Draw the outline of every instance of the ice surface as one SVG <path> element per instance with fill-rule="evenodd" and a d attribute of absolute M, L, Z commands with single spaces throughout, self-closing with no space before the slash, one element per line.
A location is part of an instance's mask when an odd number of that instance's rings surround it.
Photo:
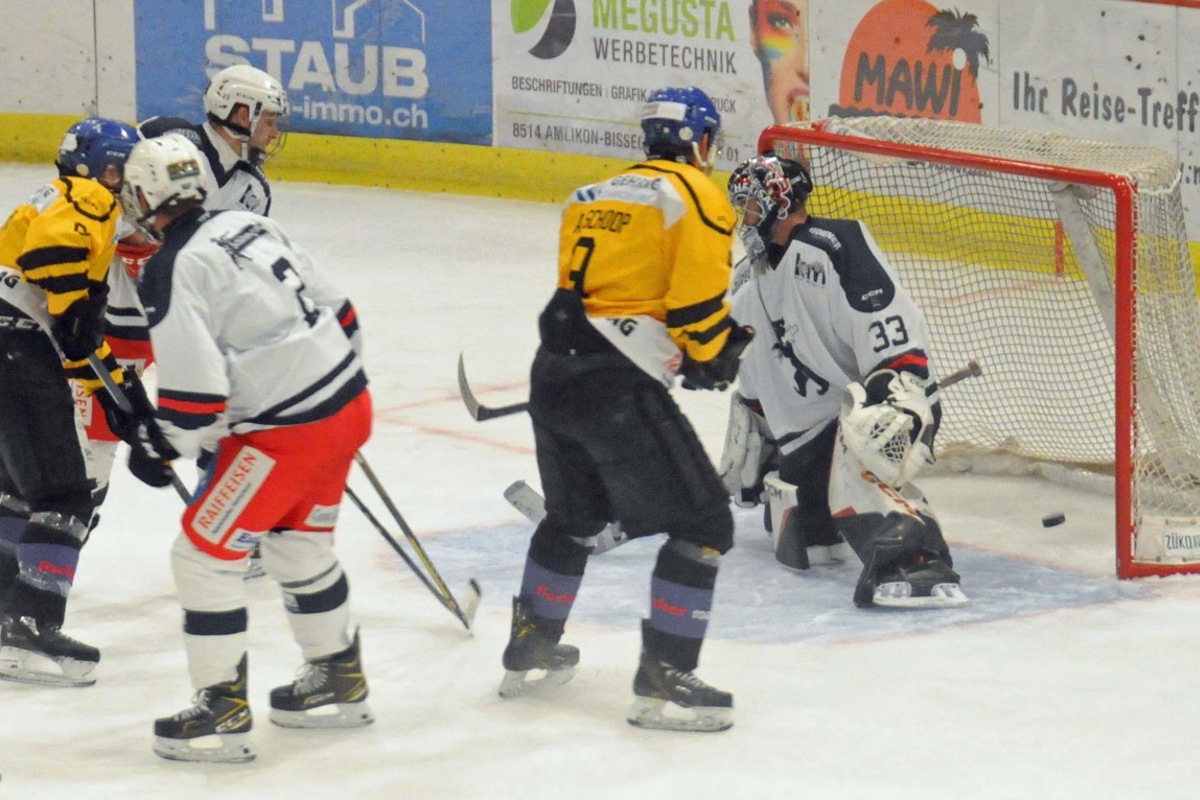
<path fill-rule="evenodd" d="M 625 723 L 656 541 L 636 541 L 592 560 L 566 639 L 583 650 L 577 678 L 545 697 L 499 700 L 500 657 L 531 527 L 501 497 L 517 477 L 538 485 L 526 416 L 474 423 L 457 397 L 454 362 L 461 351 L 479 399 L 495 406 L 524 400 L 538 311 L 553 289 L 558 209 L 552 205 L 276 183 L 274 216 L 351 292 L 362 320 L 377 426 L 364 452 L 453 590 L 477 576 L 485 593 L 472 636 L 440 606 L 350 503 L 344 509 L 337 537 L 362 635 L 376 725 L 356 731 L 293 731 L 267 723 L 267 694 L 300 665 L 277 590 L 267 579 L 251 585 L 250 679 L 258 759 L 245 765 L 196 765 L 163 761 L 150 752 L 152 719 L 181 710 L 191 698 L 167 554 L 182 508 L 171 489 L 151 490 L 118 468 L 100 526 L 83 553 L 66 629 L 104 652 L 94 688 L 60 689 L 0 683 L 0 798 L 471 798 L 858 798 L 978 800 L 984 798 L 1194 798 L 1200 772 L 1189 744 L 1200 729 L 1200 694 L 1189 677 L 1200 662 L 1200 579 L 1118 581 L 1113 577 L 1112 500 L 1027 478 L 956 476 L 921 481 L 939 513 L 973 604 L 961 609 L 918 612 L 857 610 L 851 601 L 856 565 L 793 573 L 775 563 L 757 511 L 737 512 L 737 542 L 719 578 L 713 619 L 698 674 L 735 695 L 735 728 L 711 735 L 643 731 Z M 677 393 L 715 458 L 723 441 L 727 396 Z M 52 172 L 36 166 L 0 166 L 0 204 L 5 214 Z M 1065 511 L 1066 524 L 1046 530 L 1039 522 L 1050 511 Z M 350 480 L 361 497 L 373 495 L 357 470 Z"/>

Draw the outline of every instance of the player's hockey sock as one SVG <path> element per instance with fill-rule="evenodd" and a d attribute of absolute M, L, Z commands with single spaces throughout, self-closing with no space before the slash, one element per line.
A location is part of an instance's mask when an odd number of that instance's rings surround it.
<path fill-rule="evenodd" d="M 660 550 L 651 581 L 651 610 L 646 642 L 647 650 L 655 657 L 688 671 L 696 668 L 711 609 L 719 555 L 716 551 L 676 539 L 670 539 Z"/>
<path fill-rule="evenodd" d="M 564 575 L 545 568 L 529 557 L 526 562 L 520 593 L 520 598 L 531 616 L 535 621 L 539 632 L 546 638 L 554 642 L 560 639 L 582 581 L 582 575 Z"/>

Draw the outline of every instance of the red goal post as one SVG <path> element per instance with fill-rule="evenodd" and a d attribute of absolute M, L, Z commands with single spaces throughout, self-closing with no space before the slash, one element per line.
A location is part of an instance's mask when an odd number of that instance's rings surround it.
<path fill-rule="evenodd" d="M 760 136 L 759 149 L 808 162 L 816 187 L 808 203 L 813 215 L 863 219 L 929 318 L 937 373 L 977 359 L 985 374 L 943 393 L 945 415 L 938 443 L 939 459 L 1003 458 L 1067 475 L 1100 476 L 1114 488 L 1117 575 L 1124 578 L 1200 571 L 1200 302 L 1184 224 L 1180 166 L 1172 156 L 1156 148 L 1086 140 L 1063 135 L 922 119 L 863 116 L 770 126 Z"/>

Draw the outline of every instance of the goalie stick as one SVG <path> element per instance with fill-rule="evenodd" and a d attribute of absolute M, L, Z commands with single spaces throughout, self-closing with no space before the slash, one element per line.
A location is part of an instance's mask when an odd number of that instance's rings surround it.
<path fill-rule="evenodd" d="M 396 540 L 371 513 L 356 495 L 347 486 L 347 494 L 379 532 L 447 609 L 456 616 L 468 631 L 472 632 L 472 623 L 481 599 L 481 586 L 475 578 L 469 579 L 463 604 L 457 601 L 434 566 L 424 549 L 380 482 L 361 452 L 357 452 L 355 459 L 375 491 L 395 520 L 424 567 L 427 574 L 422 573 L 415 562 L 404 552 Z"/>
<path fill-rule="evenodd" d="M 538 525 L 545 516 L 544 497 L 523 480 L 517 480 L 504 490 L 504 496 L 507 502 L 531 522 Z M 629 541 L 628 535 L 622 530 L 619 523 L 612 522 L 602 531 L 594 554 L 598 554 Z M 950 373 L 939 379 L 938 385 L 943 388 L 951 386 L 967 378 L 982 375 L 982 369 L 976 360 L 972 359 L 965 367 Z M 460 385 L 465 386 L 465 379 L 462 374 L 460 358 Z M 931 385 L 927 393 L 933 391 Z"/>
<path fill-rule="evenodd" d="M 490 407 L 480 403 L 472 390 L 466 377 L 463 357 L 461 352 L 457 364 L 458 384 L 462 400 L 472 418 L 480 422 L 529 411 L 528 401 L 504 406 Z M 942 388 L 950 386 L 966 378 L 982 375 L 982 371 L 977 361 L 972 359 L 966 366 L 939 379 L 938 383 Z M 932 386 L 926 392 L 932 393 Z"/>

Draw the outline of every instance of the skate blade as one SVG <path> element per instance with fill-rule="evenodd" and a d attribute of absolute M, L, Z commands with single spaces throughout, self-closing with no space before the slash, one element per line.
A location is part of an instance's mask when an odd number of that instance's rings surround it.
<path fill-rule="evenodd" d="M 84 687 L 94 685 L 96 681 L 95 673 L 96 662 L 84 661 L 63 657 L 56 659 L 29 651 L 13 647 L 0 648 L 0 679 L 22 683 L 68 687 Z"/>
<path fill-rule="evenodd" d="M 970 600 L 963 592 L 959 584 L 953 583 L 936 584 L 932 587 L 929 596 L 912 596 L 911 584 L 904 582 L 882 583 L 876 588 L 873 600 L 875 606 L 911 609 L 945 608 L 957 607 L 969 604 Z"/>
<path fill-rule="evenodd" d="M 298 729 L 349 728 L 363 727 L 374 722 L 374 716 L 365 702 L 336 704 L 332 703 L 303 711 L 290 711 L 272 708 L 269 718 L 270 722 L 280 727 Z"/>
<path fill-rule="evenodd" d="M 725 707 L 706 707 L 700 706 L 685 708 L 662 699 L 636 697 L 626 720 L 633 726 L 648 729 L 689 732 L 721 732 L 733 726 L 732 709 Z"/>
<path fill-rule="evenodd" d="M 531 680 L 527 678 L 529 671 L 516 671 L 510 670 L 506 672 L 499 689 L 499 696 L 506 699 L 518 697 L 550 687 L 563 685 L 570 681 L 576 672 L 574 666 L 558 670 L 547 670 L 543 677 Z"/>
<path fill-rule="evenodd" d="M 267 572 L 261 563 L 259 559 L 248 558 L 245 572 L 243 575 L 243 580 L 249 581 L 258 579 L 266 576 Z"/>
<path fill-rule="evenodd" d="M 211 763 L 242 763 L 254 760 L 257 755 L 250 744 L 249 734 L 215 734 L 189 739 L 173 739 L 161 737 L 155 737 L 153 749 L 156 754 L 165 759 L 177 761 Z"/>

